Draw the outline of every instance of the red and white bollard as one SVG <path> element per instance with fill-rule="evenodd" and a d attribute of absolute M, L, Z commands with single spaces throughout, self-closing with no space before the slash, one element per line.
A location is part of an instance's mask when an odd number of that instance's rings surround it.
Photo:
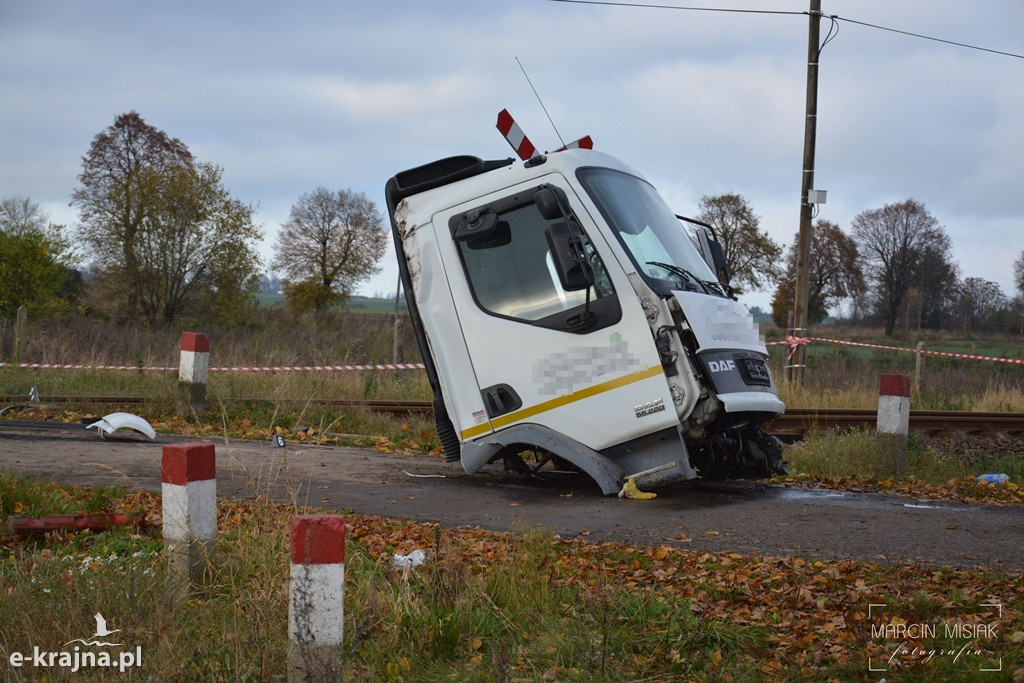
<path fill-rule="evenodd" d="M 345 534 L 344 518 L 339 515 L 318 514 L 314 515 L 296 515 L 291 518 L 291 561 L 289 603 L 289 651 L 288 678 L 289 682 L 304 681 L 341 680 L 343 657 L 344 589 L 344 556 Z"/>
<path fill-rule="evenodd" d="M 904 474 L 906 470 L 907 447 L 909 424 L 911 379 L 908 375 L 886 374 L 881 376 L 876 428 L 876 432 L 896 455 L 896 474 Z"/>
<path fill-rule="evenodd" d="M 196 412 L 202 412 L 205 408 L 206 387 L 208 374 L 210 349 L 210 345 L 205 333 L 183 332 L 181 339 L 181 346 L 179 366 L 179 380 L 186 385 L 189 407 Z"/>
<path fill-rule="evenodd" d="M 164 445 L 162 455 L 162 483 L 163 539 L 169 560 L 168 591 L 173 597 L 180 597 L 190 586 L 202 583 L 204 570 L 212 552 L 217 537 L 215 446 L 208 443 Z"/>

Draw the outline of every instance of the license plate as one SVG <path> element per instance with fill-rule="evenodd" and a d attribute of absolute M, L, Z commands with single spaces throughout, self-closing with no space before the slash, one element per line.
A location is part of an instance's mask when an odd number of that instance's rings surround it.
<path fill-rule="evenodd" d="M 771 376 L 766 364 L 763 360 L 750 358 L 742 358 L 740 365 L 744 379 L 747 384 L 771 385 Z"/>

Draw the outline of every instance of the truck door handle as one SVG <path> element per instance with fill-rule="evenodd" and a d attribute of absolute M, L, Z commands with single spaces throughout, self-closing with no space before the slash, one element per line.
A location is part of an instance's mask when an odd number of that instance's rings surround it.
<path fill-rule="evenodd" d="M 481 390 L 488 416 L 492 418 L 514 411 L 522 407 L 522 400 L 511 386 L 504 384 L 496 384 Z"/>

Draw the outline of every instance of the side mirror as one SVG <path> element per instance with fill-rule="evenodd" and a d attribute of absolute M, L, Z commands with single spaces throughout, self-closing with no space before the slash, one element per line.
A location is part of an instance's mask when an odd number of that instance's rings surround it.
<path fill-rule="evenodd" d="M 677 215 L 678 219 L 698 226 L 692 231 L 697 249 L 704 260 L 714 273 L 720 283 L 728 287 L 731 275 L 728 270 L 727 261 L 722 244 L 719 242 L 713 227 L 703 222 Z"/>
<path fill-rule="evenodd" d="M 577 251 L 574 246 L 569 226 L 564 221 L 552 225 L 546 229 L 545 234 L 554 265 L 563 289 L 567 291 L 575 291 L 586 290 L 593 284 L 594 276 L 589 262 L 584 258 L 580 259 Z"/>
<path fill-rule="evenodd" d="M 560 188 L 550 185 L 544 185 L 534 193 L 534 201 L 544 219 L 551 221 L 565 218 L 565 215 L 568 210 L 568 199 L 566 193 Z"/>
<path fill-rule="evenodd" d="M 715 273 L 719 280 L 723 285 L 729 285 L 730 275 L 724 250 L 720 242 L 716 240 L 709 241 L 709 247 L 713 262 L 713 266 Z"/>

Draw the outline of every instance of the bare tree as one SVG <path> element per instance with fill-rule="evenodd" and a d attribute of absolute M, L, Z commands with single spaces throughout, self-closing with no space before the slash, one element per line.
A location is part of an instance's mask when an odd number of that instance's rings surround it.
<path fill-rule="evenodd" d="M 146 319 L 171 321 L 188 313 L 230 322 L 249 309 L 259 285 L 260 259 L 253 245 L 262 238 L 262 232 L 253 221 L 253 208 L 229 196 L 221 182 L 222 168 L 201 161 L 190 168 L 181 167 L 169 170 L 162 180 L 162 194 L 146 221 L 138 256 L 140 277 L 137 286 L 140 307 Z"/>
<path fill-rule="evenodd" d="M 991 330 L 999 326 L 1001 316 L 1008 313 L 1009 302 L 997 283 L 977 277 L 967 277 L 959 288 L 958 307 L 958 312 L 963 332 Z"/>
<path fill-rule="evenodd" d="M 95 137 L 82 161 L 81 186 L 73 192 L 71 205 L 79 207 L 80 215 L 79 235 L 94 260 L 92 266 L 111 295 L 123 301 L 125 318 L 134 318 L 138 311 L 138 294 L 133 284 L 139 279 L 138 253 L 140 246 L 139 234 L 159 195 L 153 183 L 171 167 L 180 166 L 190 167 L 194 159 L 184 143 L 147 124 L 137 112 L 132 111 L 117 117 L 112 125 Z"/>
<path fill-rule="evenodd" d="M 1014 262 L 1013 266 L 1014 270 L 1014 280 L 1015 286 L 1020 295 L 1024 296 L 1024 250 Z"/>
<path fill-rule="evenodd" d="M 1011 317 L 1015 322 L 1018 334 L 1024 335 L 1024 292 L 1014 297 L 1009 303 L 1009 308 Z"/>
<path fill-rule="evenodd" d="M 252 244 L 263 236 L 252 220 L 252 209 L 231 198 L 221 184 L 222 170 L 215 165 L 196 162 L 184 143 L 151 126 L 134 111 L 117 117 L 113 125 L 95 137 L 83 162 L 80 187 L 72 194 L 72 204 L 80 209 L 79 236 L 95 260 L 91 265 L 96 275 L 95 290 L 102 303 L 121 317 L 168 321 L 187 313 L 232 317 L 248 305 L 258 283 L 260 259 Z"/>
<path fill-rule="evenodd" d="M 332 304 L 346 300 L 357 285 L 379 271 L 376 265 L 386 251 L 387 235 L 382 216 L 373 202 L 363 194 L 348 190 L 331 191 L 321 185 L 311 193 L 302 195 L 292 207 L 289 218 L 278 235 L 271 267 L 285 274 L 284 292 L 290 307 L 296 310 L 316 310 L 319 314 Z"/>
<path fill-rule="evenodd" d="M 723 247 L 733 285 L 738 289 L 745 284 L 756 290 L 769 286 L 778 280 L 781 274 L 780 260 L 783 248 L 772 241 L 767 232 L 760 230 L 759 219 L 742 196 L 733 193 L 714 197 L 705 196 L 701 198 L 698 219 L 713 226 Z"/>
<path fill-rule="evenodd" d="M 862 270 L 859 263 L 857 246 L 851 237 L 842 232 L 838 225 L 829 221 L 821 220 L 815 223 L 810 247 L 808 320 L 812 323 L 819 323 L 840 300 L 862 294 L 866 287 Z M 797 242 L 796 237 L 787 252 L 787 270 L 785 276 L 781 278 L 772 302 L 773 321 L 780 327 L 786 327 L 788 312 L 792 309 L 795 289 L 797 253 Z"/>
<path fill-rule="evenodd" d="M 31 232 L 46 233 L 50 226 L 49 215 L 40 208 L 39 204 L 26 197 L 15 196 L 0 200 L 0 232 L 19 237 Z"/>
<path fill-rule="evenodd" d="M 879 209 L 865 211 L 857 215 L 852 222 L 853 231 L 864 266 L 865 272 L 874 290 L 875 306 L 884 321 L 885 335 L 892 336 L 901 306 L 907 293 L 922 282 L 926 264 L 931 263 L 934 271 L 934 261 L 952 265 L 949 239 L 944 230 L 921 203 L 909 199 L 901 203 L 888 204 Z M 955 282 L 944 283 L 951 288 L 957 286 Z"/>
<path fill-rule="evenodd" d="M 951 245 L 948 235 L 942 232 L 922 249 L 915 286 L 920 295 L 917 323 L 917 329 L 947 329 L 953 324 L 960 282 L 960 271 L 958 265 L 951 260 Z"/>

